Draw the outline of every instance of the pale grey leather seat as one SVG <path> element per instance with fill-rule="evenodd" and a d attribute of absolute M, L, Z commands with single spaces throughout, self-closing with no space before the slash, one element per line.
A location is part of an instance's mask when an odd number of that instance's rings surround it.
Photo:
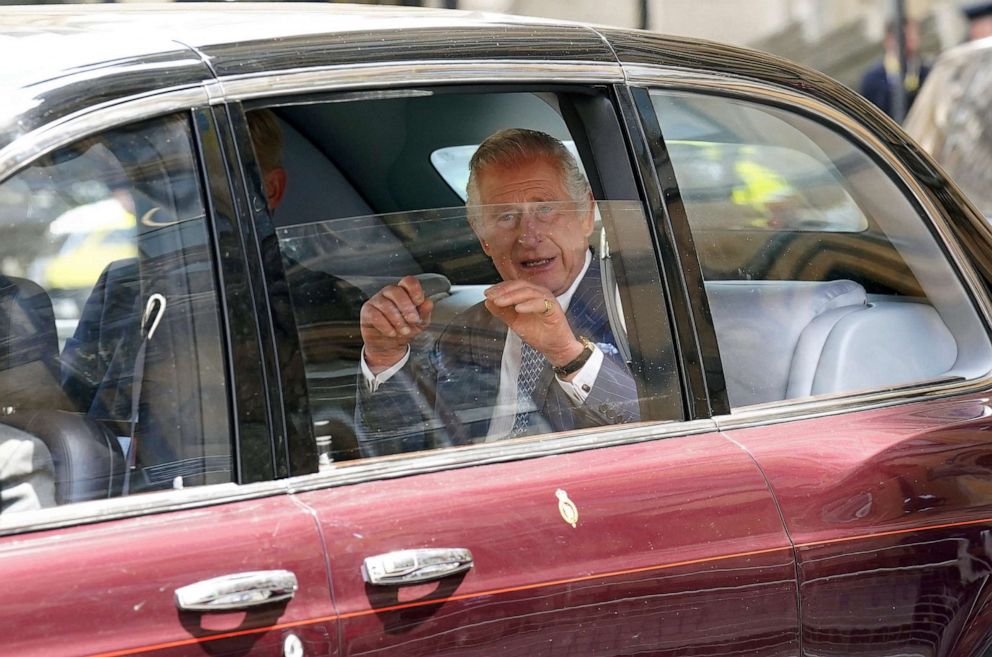
<path fill-rule="evenodd" d="M 866 307 L 867 296 L 863 287 L 850 280 L 824 282 L 778 281 L 712 281 L 705 284 L 721 355 L 729 398 L 732 408 L 786 399 L 802 388 L 806 379 L 815 375 L 820 356 L 815 344 L 821 344 L 837 321 L 851 313 Z"/>
<path fill-rule="evenodd" d="M 803 335 L 796 353 L 811 352 L 818 353 L 815 371 L 807 365 L 800 376 L 790 379 L 789 398 L 900 385 L 937 378 L 950 372 L 958 357 L 957 341 L 934 308 L 926 303 L 909 300 L 870 301 L 867 307 L 855 313 L 847 314 L 834 323 L 819 349 L 814 343 L 807 348 L 803 343 L 813 332 L 809 327 Z"/>
<path fill-rule="evenodd" d="M 782 281 L 715 281 L 705 283 L 716 332 L 731 406 L 737 407 L 789 399 L 906 384 L 940 377 L 952 371 L 959 353 L 956 340 L 935 309 L 922 300 L 885 297 L 869 299 L 861 285 L 848 280 L 820 282 Z"/>

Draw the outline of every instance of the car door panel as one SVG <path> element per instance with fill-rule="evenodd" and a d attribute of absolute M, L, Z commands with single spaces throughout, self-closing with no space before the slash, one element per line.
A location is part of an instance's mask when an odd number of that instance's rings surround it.
<path fill-rule="evenodd" d="M 327 541 L 340 617 L 344 654 L 460 655 L 525 654 L 558 655 L 680 654 L 689 647 L 702 653 L 790 655 L 797 654 L 795 574 L 792 553 L 764 480 L 747 455 L 718 435 L 708 434 L 475 467 L 303 493 L 300 499 L 315 510 Z M 474 568 L 461 575 L 414 586 L 372 586 L 362 581 L 362 559 L 399 549 L 467 547 L 474 557 Z M 574 528 L 559 511 L 559 499 L 567 497 L 579 511 Z"/>
<path fill-rule="evenodd" d="M 282 655 L 285 634 L 295 633 L 304 645 L 306 655 L 334 655 L 334 625 L 323 551 L 312 518 L 288 497 L 283 496 L 148 516 L 7 537 L 0 540 L 0 575 L 6 595 L 4 623 L 8 630 L 1 653 L 20 656 L 51 655 L 55 644 L 60 655 Z M 175 589 L 204 580 L 238 573 L 285 569 L 296 575 L 299 587 L 291 601 L 226 612 L 187 612 L 176 609 Z"/>
<path fill-rule="evenodd" d="M 976 654 L 992 641 L 987 622 L 987 584 L 992 565 L 992 445 L 988 442 L 989 408 L 985 398 L 972 397 L 806 420 L 799 424 L 729 430 L 728 435 L 746 447 L 760 463 L 776 495 L 797 548 L 802 596 L 804 653 L 809 655 Z M 967 647 L 967 652 L 955 653 L 957 646 Z"/>

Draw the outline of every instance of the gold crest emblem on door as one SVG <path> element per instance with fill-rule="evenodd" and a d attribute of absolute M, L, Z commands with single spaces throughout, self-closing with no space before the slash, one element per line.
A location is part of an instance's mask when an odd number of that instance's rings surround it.
<path fill-rule="evenodd" d="M 558 499 L 558 508 L 563 520 L 574 528 L 577 526 L 579 515 L 578 507 L 570 500 L 566 491 L 562 489 L 558 489 L 555 494 Z"/>

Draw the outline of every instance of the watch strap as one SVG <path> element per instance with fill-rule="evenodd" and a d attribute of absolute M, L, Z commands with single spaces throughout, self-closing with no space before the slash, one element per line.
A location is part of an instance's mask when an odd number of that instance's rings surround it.
<path fill-rule="evenodd" d="M 590 340 L 583 336 L 579 336 L 578 339 L 583 344 L 584 348 L 574 359 L 561 366 L 553 367 L 553 370 L 558 377 L 566 377 L 580 370 L 588 361 L 595 349 L 595 345 Z"/>

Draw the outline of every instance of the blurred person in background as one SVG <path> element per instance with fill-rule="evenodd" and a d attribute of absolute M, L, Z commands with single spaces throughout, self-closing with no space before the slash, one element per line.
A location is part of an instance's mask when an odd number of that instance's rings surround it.
<path fill-rule="evenodd" d="M 896 31 L 897 27 L 895 20 L 887 23 L 883 41 L 884 51 L 883 59 L 871 67 L 865 72 L 858 91 L 887 114 L 897 120 L 902 120 L 903 116 L 895 116 L 895 94 L 901 86 L 905 93 L 905 102 L 904 111 L 908 111 L 916 97 L 918 91 L 930 70 L 929 66 L 923 63 L 919 55 L 919 45 L 920 41 L 918 24 L 912 20 L 906 20 L 903 25 L 906 55 L 906 70 L 900 75 L 900 61 Z"/>
<path fill-rule="evenodd" d="M 971 4 L 964 7 L 963 11 L 968 21 L 968 29 L 967 38 L 969 41 L 976 40 L 992 36 L 992 1 L 984 1 Z"/>

